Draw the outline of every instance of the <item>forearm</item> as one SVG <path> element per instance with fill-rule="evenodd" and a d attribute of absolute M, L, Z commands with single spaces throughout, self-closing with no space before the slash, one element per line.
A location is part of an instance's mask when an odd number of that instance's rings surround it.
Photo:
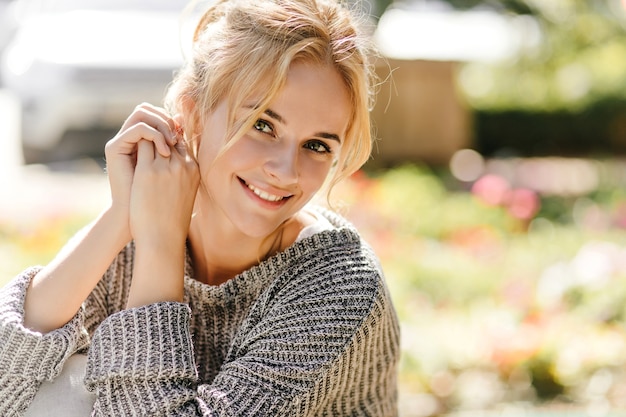
<path fill-rule="evenodd" d="M 128 308 L 138 307 L 158 302 L 182 302 L 184 289 L 185 241 L 180 239 L 168 239 L 156 238 L 140 241 L 135 241 L 135 258 L 133 276 L 127 307 Z"/>
<path fill-rule="evenodd" d="M 26 295 L 24 309 L 25 313 L 24 325 L 33 330 L 45 333 L 63 326 L 72 318 L 106 271 L 112 261 L 119 252 L 130 240 L 127 221 L 111 209 L 107 209 L 99 217 L 70 241 L 60 252 L 50 264 L 40 271 L 32 281 Z"/>
<path fill-rule="evenodd" d="M 41 268 L 28 268 L 4 286 L 0 291 L 0 415 L 5 416 L 21 415 L 34 396 L 41 382 L 53 380 L 58 374 L 66 359 L 76 351 L 87 346 L 88 338 L 83 330 L 84 316 L 81 311 L 65 325 L 45 335 L 25 329 L 23 323 L 23 306 L 28 287 Z"/>

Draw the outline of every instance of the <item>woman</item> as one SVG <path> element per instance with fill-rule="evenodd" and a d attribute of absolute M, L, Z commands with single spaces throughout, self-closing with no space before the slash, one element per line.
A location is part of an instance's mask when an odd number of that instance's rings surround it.
<path fill-rule="evenodd" d="M 396 369 L 399 352 L 397 320 L 376 257 L 347 221 L 330 211 L 310 204 L 314 196 L 360 168 L 370 153 L 369 96 L 372 87 L 364 42 L 347 10 L 329 0 L 217 1 L 202 17 L 195 32 L 191 55 L 168 92 L 165 110 L 148 104 L 139 105 L 105 148 L 112 203 L 47 266 L 28 269 L 3 288 L 0 300 L 0 415 L 20 415 L 26 411 L 43 381 L 55 380 L 68 359 L 78 352 L 88 352 L 84 384 L 94 396 L 94 416 L 146 415 L 227 416 L 251 415 L 365 415 L 392 416 L 396 414 Z"/>

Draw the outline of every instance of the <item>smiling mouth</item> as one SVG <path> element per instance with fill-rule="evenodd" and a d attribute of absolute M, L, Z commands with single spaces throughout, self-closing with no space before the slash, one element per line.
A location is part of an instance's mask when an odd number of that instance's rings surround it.
<path fill-rule="evenodd" d="M 240 178 L 241 183 L 252 191 L 256 196 L 263 200 L 270 202 L 278 202 L 286 199 L 292 196 L 280 196 L 269 193 L 258 188 L 252 185 L 247 183 Z"/>

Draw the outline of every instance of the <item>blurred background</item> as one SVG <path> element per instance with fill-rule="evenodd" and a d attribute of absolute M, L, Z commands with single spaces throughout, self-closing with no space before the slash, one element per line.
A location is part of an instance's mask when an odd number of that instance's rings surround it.
<path fill-rule="evenodd" d="M 380 81 L 377 104 L 372 112 L 377 138 L 374 155 L 363 170 L 337 189 L 347 214 L 379 253 L 402 324 L 402 358 L 399 384 L 401 416 L 533 416 L 626 417 L 626 1 L 616 0 L 353 0 L 352 5 L 371 16 L 371 34 L 381 53 L 375 60 Z M 108 189 L 103 168 L 103 148 L 138 102 L 158 103 L 184 55 L 186 41 L 202 3 L 188 10 L 186 0 L 0 0 L 0 286 L 27 265 L 48 262 L 66 240 L 108 201 Z"/>

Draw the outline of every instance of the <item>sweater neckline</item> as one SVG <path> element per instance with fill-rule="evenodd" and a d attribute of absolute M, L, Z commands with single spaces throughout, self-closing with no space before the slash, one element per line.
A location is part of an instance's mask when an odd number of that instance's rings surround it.
<path fill-rule="evenodd" d="M 344 245 L 360 240 L 358 233 L 352 224 L 338 214 L 322 207 L 315 206 L 310 209 L 328 221 L 332 225 L 333 229 L 327 229 L 295 241 L 292 245 L 230 279 L 218 285 L 211 285 L 195 280 L 192 260 L 188 249 L 186 254 L 185 271 L 185 287 L 196 292 L 206 293 L 218 295 L 227 292 L 227 293 L 240 292 L 236 290 L 246 286 L 252 290 L 266 288 L 274 279 L 277 272 L 301 258 L 325 248 Z"/>

